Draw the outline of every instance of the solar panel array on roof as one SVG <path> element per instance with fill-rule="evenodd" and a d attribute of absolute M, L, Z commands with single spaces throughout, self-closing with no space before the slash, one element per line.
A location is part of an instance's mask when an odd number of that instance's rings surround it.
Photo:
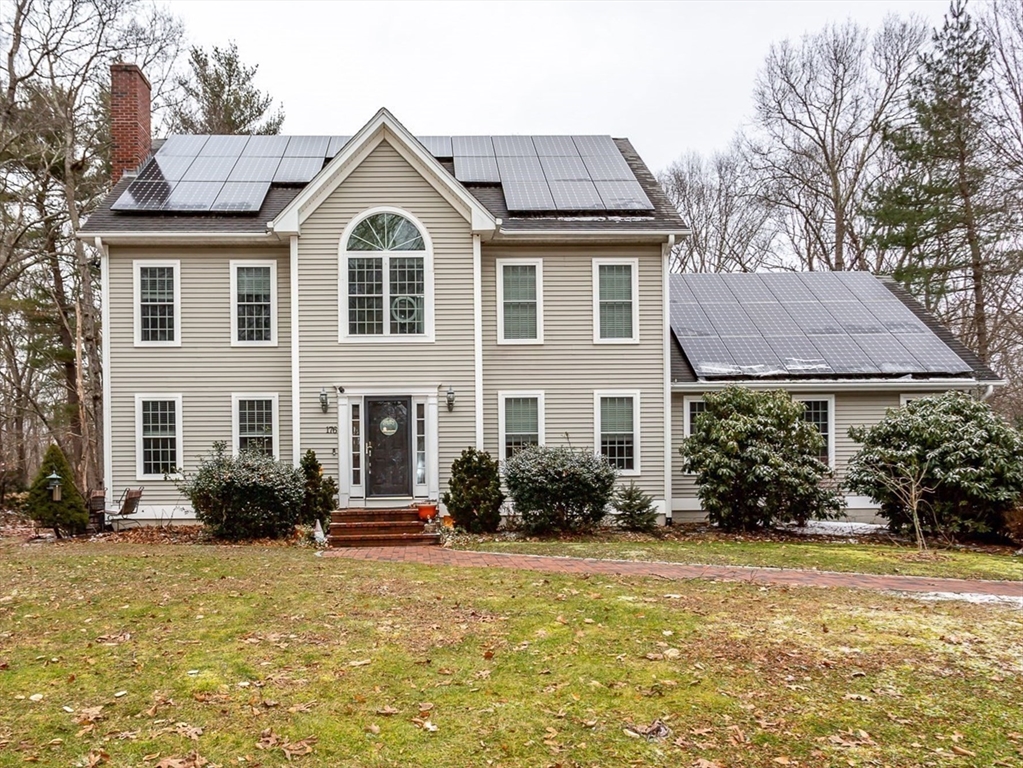
<path fill-rule="evenodd" d="M 425 136 L 418 139 L 435 158 L 453 158 L 455 178 L 464 183 L 501 184 L 510 212 L 629 212 L 654 210 L 652 204 L 612 138 L 608 136 L 513 136 Z M 305 185 L 351 140 L 349 136 L 203 136 L 177 135 L 169 137 L 111 209 L 119 211 L 258 212 L 270 184 Z"/>
<path fill-rule="evenodd" d="M 764 377 L 807 378 L 841 375 L 953 375 L 973 370 L 870 273 L 734 274 L 671 275 L 671 328 L 698 377 L 707 379 Z"/>

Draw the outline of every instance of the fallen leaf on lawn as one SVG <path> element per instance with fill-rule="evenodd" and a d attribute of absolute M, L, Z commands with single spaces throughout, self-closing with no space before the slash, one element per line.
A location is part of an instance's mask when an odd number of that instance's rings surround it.
<path fill-rule="evenodd" d="M 122 691 L 115 692 L 114 697 L 117 698 L 121 698 L 127 695 L 128 692 L 126 690 L 122 690 Z"/>
<path fill-rule="evenodd" d="M 709 760 L 703 758 L 699 758 L 694 765 L 693 768 L 722 768 L 719 763 Z"/>
<path fill-rule="evenodd" d="M 670 728 L 659 719 L 655 719 L 649 726 L 630 724 L 625 727 L 624 732 L 629 736 L 645 738 L 649 741 L 657 741 L 669 737 L 672 733 Z"/>
<path fill-rule="evenodd" d="M 399 714 L 400 710 L 389 705 L 387 705 L 376 710 L 376 714 L 383 716 L 391 716 Z"/>
<path fill-rule="evenodd" d="M 957 745 L 953 745 L 950 750 L 955 754 L 961 756 L 975 757 L 976 753 L 964 748 Z"/>
<path fill-rule="evenodd" d="M 209 765 L 209 761 L 198 754 L 197 751 L 183 757 L 173 756 L 161 759 L 155 766 L 155 768 L 203 768 Z"/>
<path fill-rule="evenodd" d="M 788 757 L 780 756 L 773 758 L 772 762 L 782 765 L 789 765 L 793 763 Z"/>
<path fill-rule="evenodd" d="M 259 741 L 256 744 L 256 748 L 264 750 L 271 749 L 277 747 L 281 742 L 281 740 L 269 727 L 261 732 Z"/>
<path fill-rule="evenodd" d="M 363 660 L 355 660 L 348 663 L 348 666 L 353 667 L 359 667 L 369 665 L 372 661 L 369 659 L 365 659 Z"/>
<path fill-rule="evenodd" d="M 109 761 L 109 754 L 101 750 L 91 750 L 83 760 L 76 764 L 82 768 L 94 768 L 108 761 Z"/>
<path fill-rule="evenodd" d="M 92 724 L 105 718 L 101 713 L 103 705 L 81 709 L 76 719 L 76 723 L 82 725 Z"/>
<path fill-rule="evenodd" d="M 38 702 L 42 700 L 44 695 L 36 693 L 38 694 L 33 694 L 29 696 L 29 700 L 33 702 Z"/>
<path fill-rule="evenodd" d="M 312 708 L 316 703 L 314 700 L 313 702 L 303 703 L 299 703 L 292 706 L 288 708 L 288 713 L 305 713 L 310 712 Z"/>
<path fill-rule="evenodd" d="M 369 733 L 376 735 L 380 734 L 381 728 L 376 724 L 371 724 L 366 726 L 364 730 Z"/>
<path fill-rule="evenodd" d="M 418 718 L 413 718 L 411 722 L 419 728 L 429 732 L 435 732 L 440 729 L 428 719 Z"/>

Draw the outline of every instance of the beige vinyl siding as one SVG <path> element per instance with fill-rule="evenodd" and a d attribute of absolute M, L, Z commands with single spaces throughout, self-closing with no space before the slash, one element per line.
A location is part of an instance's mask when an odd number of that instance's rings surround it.
<path fill-rule="evenodd" d="M 849 461 L 859 448 L 859 444 L 848 438 L 849 427 L 874 424 L 883 418 L 888 409 L 900 407 L 900 394 L 894 391 L 834 393 L 835 405 L 832 421 L 835 437 L 835 467 L 839 480 L 843 482 Z M 693 476 L 684 474 L 678 449 L 684 435 L 684 393 L 677 392 L 672 394 L 672 432 L 675 445 L 672 452 L 672 468 L 673 500 L 697 499 L 697 489 Z M 799 392 L 795 396 L 801 399 L 814 399 L 814 393 Z M 676 518 L 685 519 L 689 513 L 676 513 Z M 818 392 L 819 397 L 833 393 Z M 690 393 L 696 397 L 700 393 Z"/>
<path fill-rule="evenodd" d="M 347 434 L 347 425 L 339 425 L 334 388 L 432 388 L 440 392 L 439 424 L 440 490 L 445 491 L 450 466 L 461 450 L 474 443 L 473 266 L 472 234 L 468 223 L 389 143 L 381 143 L 303 223 L 299 244 L 301 419 L 301 450 L 314 449 L 327 474 L 337 477 L 339 438 Z M 381 205 L 405 210 L 422 222 L 433 243 L 435 298 L 435 342 L 393 341 L 339 343 L 339 241 L 348 222 L 363 212 Z M 317 398 L 323 386 L 330 392 L 331 405 L 328 413 L 322 413 Z M 450 413 L 443 403 L 443 393 L 449 385 L 456 393 L 456 406 Z"/>
<path fill-rule="evenodd" d="M 291 416 L 289 260 L 286 248 L 170 248 L 110 247 L 110 328 L 106 330 L 105 340 L 110 346 L 112 484 L 110 496 L 115 502 L 125 487 L 145 486 L 139 518 L 152 516 L 152 508 L 187 508 L 187 504 L 170 481 L 136 479 L 135 394 L 181 394 L 182 400 L 183 445 L 179 447 L 179 463 L 191 471 L 215 441 L 225 441 L 230 449 L 232 438 L 232 392 L 277 392 L 279 397 L 280 458 L 291 460 Z M 232 302 L 229 261 L 242 259 L 277 260 L 277 319 L 278 341 L 277 347 L 231 347 Z M 180 260 L 180 347 L 134 347 L 134 319 L 133 260 Z"/>
<path fill-rule="evenodd" d="M 484 246 L 482 262 L 482 287 L 484 386 L 484 426 L 485 448 L 496 456 L 502 455 L 499 440 L 498 392 L 520 390 L 545 392 L 545 443 L 594 449 L 594 390 L 638 390 L 640 394 L 640 448 L 641 472 L 635 482 L 656 499 L 665 499 L 664 457 L 664 375 L 661 253 L 659 246 Z M 543 288 L 543 345 L 498 345 L 497 340 L 497 313 L 496 260 L 500 258 L 542 258 Z M 593 258 L 639 258 L 639 344 L 594 344 Z"/>

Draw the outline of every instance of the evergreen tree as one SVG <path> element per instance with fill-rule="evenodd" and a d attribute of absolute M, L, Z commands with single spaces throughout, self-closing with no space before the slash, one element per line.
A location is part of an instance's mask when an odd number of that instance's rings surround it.
<path fill-rule="evenodd" d="M 52 528 L 57 537 L 84 531 L 88 522 L 88 513 L 85 500 L 74 484 L 74 474 L 61 449 L 55 444 L 51 444 L 46 453 L 36 477 L 29 491 L 25 506 L 26 513 L 39 525 Z M 60 500 L 54 500 L 48 477 L 51 473 L 55 473 L 62 478 Z"/>
<path fill-rule="evenodd" d="M 887 146 L 899 170 L 892 182 L 880 189 L 867 209 L 876 229 L 875 242 L 882 247 L 899 249 L 905 255 L 895 275 L 932 309 L 949 299 L 954 292 L 967 291 L 971 305 L 962 334 L 984 361 L 990 357 L 988 285 L 993 259 L 991 244 L 997 236 L 1002 212 L 992 191 L 996 186 L 996 170 L 991 162 L 984 130 L 984 111 L 989 95 L 989 44 L 967 14 L 965 0 L 953 0 L 941 30 L 935 30 L 932 41 L 933 50 L 920 55 L 920 69 L 912 79 L 909 97 L 910 123 L 887 133 Z"/>
<path fill-rule="evenodd" d="M 206 134 L 279 134 L 285 117 L 282 107 L 268 114 L 273 102 L 272 96 L 263 93 L 252 84 L 259 66 L 246 66 L 240 59 L 236 43 L 231 42 L 226 49 L 213 46 L 209 53 L 198 47 L 192 47 L 189 57 L 191 76 L 179 78 L 177 83 L 187 98 L 171 110 L 171 132 Z"/>
<path fill-rule="evenodd" d="M 298 522 L 303 524 L 314 525 L 317 520 L 321 521 L 325 528 L 329 525 L 330 514 L 336 507 L 335 498 L 338 492 L 337 482 L 331 477 L 324 478 L 322 467 L 314 451 L 310 449 L 302 457 L 300 465 L 305 480 L 303 502 Z"/>

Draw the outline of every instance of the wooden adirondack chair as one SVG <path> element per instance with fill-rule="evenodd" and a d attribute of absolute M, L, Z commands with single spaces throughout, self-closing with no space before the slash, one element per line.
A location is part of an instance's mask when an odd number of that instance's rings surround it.
<path fill-rule="evenodd" d="M 107 519 L 111 526 L 116 530 L 120 527 L 113 522 L 116 521 L 122 524 L 130 521 L 127 519 L 136 513 L 143 493 L 144 487 L 140 487 L 137 489 L 126 488 L 119 499 L 119 508 L 107 511 Z"/>

